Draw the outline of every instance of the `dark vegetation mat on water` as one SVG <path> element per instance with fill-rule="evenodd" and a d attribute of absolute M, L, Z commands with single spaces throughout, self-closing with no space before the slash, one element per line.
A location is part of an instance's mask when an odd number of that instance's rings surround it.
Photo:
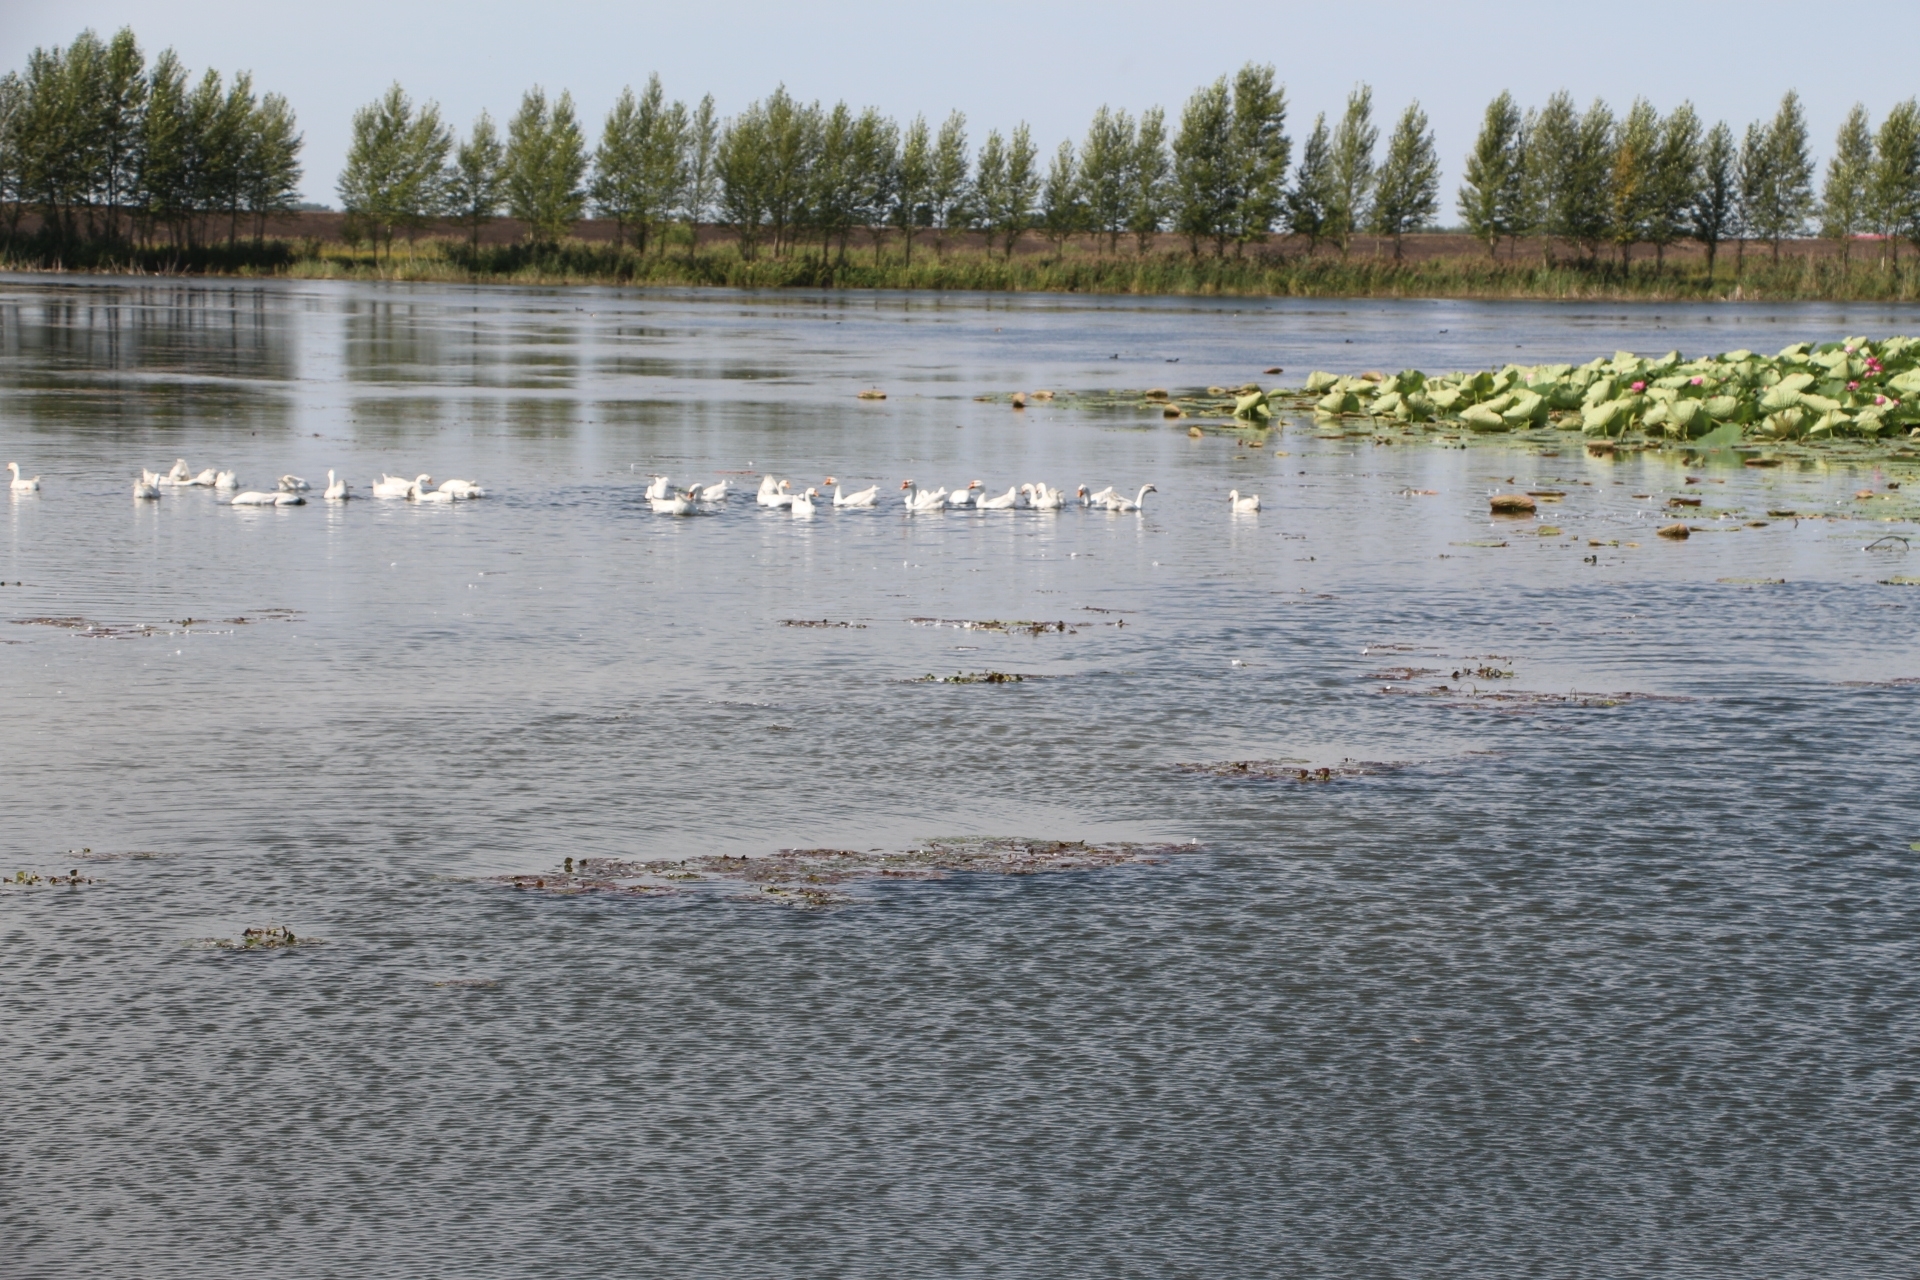
<path fill-rule="evenodd" d="M 560 872 L 541 875 L 524 874 L 489 877 L 487 882 L 514 888 L 563 895 L 667 896 L 706 886 L 730 883 L 748 887 L 748 896 L 802 908 L 842 905 L 856 901 L 838 886 L 887 881 L 944 879 L 956 874 L 1025 875 L 1095 870 L 1125 865 L 1154 865 L 1173 855 L 1197 852 L 1198 843 L 1164 844 L 1100 841 L 1060 841 L 982 837 L 933 839 L 905 850 L 786 849 L 761 857 L 710 855 L 682 860 L 566 859 Z"/>
<path fill-rule="evenodd" d="M 1334 765 L 1314 766 L 1303 760 L 1282 758 L 1213 762 L 1183 762 L 1173 766 L 1177 771 L 1221 778 L 1316 784 L 1380 774 L 1411 767 L 1411 762 L 1401 761 L 1388 762 L 1345 759 Z"/>
<path fill-rule="evenodd" d="M 279 924 L 245 928 L 239 938 L 200 938 L 191 940 L 189 944 L 197 949 L 246 952 L 276 951 L 324 944 L 321 939 L 296 935 L 293 931 Z"/>

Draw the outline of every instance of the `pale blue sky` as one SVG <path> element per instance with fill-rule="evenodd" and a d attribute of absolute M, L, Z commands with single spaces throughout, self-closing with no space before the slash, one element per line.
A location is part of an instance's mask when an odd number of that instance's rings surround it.
<path fill-rule="evenodd" d="M 1453 188 L 1486 100 L 1505 87 L 1533 106 L 1562 86 L 1583 103 L 1599 94 L 1620 108 L 1642 93 L 1664 110 L 1689 97 L 1708 120 L 1745 121 L 1771 114 L 1783 90 L 1797 87 L 1805 101 L 1822 158 L 1847 107 L 1864 100 L 1877 121 L 1891 103 L 1920 90 L 1904 52 L 1920 46 L 1920 8 L 1627 0 L 1592 6 L 1533 3 L 1225 3 L 1203 0 L 927 5 L 906 0 L 800 4 L 737 0 L 422 3 L 418 0 L 168 0 L 9 0 L 0 7 L 0 66 L 17 69 L 35 44 L 64 43 L 81 29 L 133 26 L 149 53 L 172 44 L 191 68 L 253 69 L 257 84 L 290 97 L 305 135 L 306 195 L 332 204 L 352 111 L 397 78 L 416 98 L 435 98 L 462 129 L 483 106 L 503 118 L 531 83 L 572 91 L 592 132 L 621 88 L 659 70 L 670 95 L 691 100 L 711 91 L 722 113 L 734 112 L 782 81 L 799 97 L 875 106 L 898 118 L 966 111 L 974 139 L 1026 119 L 1046 152 L 1064 137 L 1078 141 L 1095 106 L 1178 108 L 1196 86 L 1251 59 L 1275 63 L 1292 105 L 1288 132 L 1302 138 L 1317 110 L 1335 114 L 1356 81 L 1370 81 L 1384 129 L 1412 97 L 1430 112 L 1447 169 L 1443 221 L 1454 221 Z"/>

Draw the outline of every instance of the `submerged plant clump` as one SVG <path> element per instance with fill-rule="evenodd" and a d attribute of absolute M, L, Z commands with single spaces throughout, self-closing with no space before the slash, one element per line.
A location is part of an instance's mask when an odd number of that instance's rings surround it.
<path fill-rule="evenodd" d="M 1063 621 L 989 620 L 949 619 L 929 617 L 914 617 L 907 620 L 914 625 L 986 631 L 1010 634 L 1018 633 L 1036 636 L 1046 634 L 1072 634 L 1088 624 Z"/>
<path fill-rule="evenodd" d="M 982 672 L 958 672 L 951 676 L 937 676 L 928 674 L 913 681 L 919 683 L 975 684 L 996 684 L 1017 683 L 1039 678 L 1028 675 L 995 671 Z"/>
<path fill-rule="evenodd" d="M 748 897 L 806 909 L 847 904 L 856 900 L 837 886 L 858 882 L 943 879 L 957 873 L 1016 875 L 1092 870 L 1124 865 L 1155 865 L 1171 854 L 1196 852 L 1197 844 L 1151 844 L 979 837 L 935 839 L 906 850 L 783 849 L 763 857 L 711 855 L 682 860 L 633 861 L 607 858 L 566 859 L 560 873 L 492 877 L 492 883 L 562 895 L 593 894 L 667 896 L 708 885 L 735 884 L 752 887 Z"/>
<path fill-rule="evenodd" d="M 246 928 L 238 939 L 226 938 L 204 938 L 192 940 L 192 945 L 198 948 L 228 951 L 263 951 L 288 949 L 300 946 L 322 945 L 322 939 L 298 936 L 291 930 L 279 924 Z"/>
<path fill-rule="evenodd" d="M 48 887 L 75 887 L 96 885 L 98 881 L 92 878 L 83 876 L 75 869 L 64 875 L 54 874 L 45 876 L 24 870 L 18 870 L 10 878 L 0 878 L 0 890 L 11 891 Z"/>
<path fill-rule="evenodd" d="M 1174 767 L 1181 772 L 1196 773 L 1222 778 L 1319 784 L 1340 780 L 1375 775 L 1408 767 L 1407 762 L 1358 761 L 1348 758 L 1333 765 L 1313 766 L 1307 761 L 1291 759 L 1248 760 L 1205 763 L 1181 763 Z"/>

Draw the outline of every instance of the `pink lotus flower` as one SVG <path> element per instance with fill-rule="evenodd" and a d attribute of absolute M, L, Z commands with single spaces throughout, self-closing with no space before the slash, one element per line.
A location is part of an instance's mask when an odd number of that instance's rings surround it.
<path fill-rule="evenodd" d="M 1843 349 L 1846 354 L 1852 354 L 1856 351 L 1856 347 L 1852 345 L 1846 345 Z"/>
<path fill-rule="evenodd" d="M 1859 386 L 1858 381 L 1849 381 L 1846 388 L 1850 391 L 1857 391 Z"/>
<path fill-rule="evenodd" d="M 1874 400 L 1875 404 L 1883 406 L 1889 404 L 1889 398 L 1883 395 L 1875 395 Z"/>
<path fill-rule="evenodd" d="M 1636 393 L 1644 392 L 1646 385 L 1645 381 L 1635 381 L 1631 386 L 1631 390 Z"/>

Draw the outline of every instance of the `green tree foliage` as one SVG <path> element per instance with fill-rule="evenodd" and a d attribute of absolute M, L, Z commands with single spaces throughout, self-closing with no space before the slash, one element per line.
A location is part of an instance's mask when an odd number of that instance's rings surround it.
<path fill-rule="evenodd" d="M 715 165 L 719 183 L 721 217 L 737 235 L 741 256 L 749 260 L 756 258 L 771 216 L 774 162 L 771 125 L 764 105 L 756 102 L 726 124 L 720 133 Z"/>
<path fill-rule="evenodd" d="M 1201 239 L 1212 239 L 1218 256 L 1236 230 L 1235 218 L 1232 96 L 1226 76 L 1196 91 L 1182 111 L 1180 127 L 1173 144 L 1174 229 L 1188 238 L 1190 250 L 1197 255 Z"/>
<path fill-rule="evenodd" d="M 1897 263 L 1899 239 L 1903 236 L 1920 244 L 1920 104 L 1913 97 L 1893 106 L 1876 135 L 1873 164 L 1868 187 L 1868 206 L 1874 227 L 1885 237 Z"/>
<path fill-rule="evenodd" d="M 901 231 L 906 261 L 910 266 L 914 238 L 918 231 L 931 224 L 931 195 L 933 183 L 935 154 L 931 131 L 923 115 L 915 118 L 902 135 L 897 183 L 897 199 L 893 213 L 894 223 Z"/>
<path fill-rule="evenodd" d="M 1309 257 L 1327 233 L 1327 212 L 1331 198 L 1332 164 L 1330 136 L 1324 113 L 1319 113 L 1304 146 L 1302 158 L 1286 197 L 1285 215 L 1289 233 L 1307 238 Z"/>
<path fill-rule="evenodd" d="M 688 117 L 686 139 L 686 179 L 680 213 L 689 225 L 689 252 L 697 255 L 700 224 L 711 215 L 719 188 L 718 155 L 720 128 L 712 95 L 705 95 Z"/>
<path fill-rule="evenodd" d="M 215 218 L 224 219 L 229 243 L 237 239 L 242 222 L 251 222 L 256 238 L 264 232 L 265 218 L 290 206 L 300 175 L 298 155 L 302 142 L 287 101 L 278 94 L 257 95 L 245 73 L 228 83 L 212 71 L 193 84 L 174 53 L 162 52 L 149 67 L 133 33 L 125 28 L 106 41 L 85 30 L 69 46 L 33 49 L 23 70 L 0 78 L 0 203 L 9 242 L 16 236 L 24 213 L 37 213 L 40 238 L 52 249 L 75 242 L 125 246 L 165 228 L 178 244 L 193 246 L 207 237 Z"/>
<path fill-rule="evenodd" d="M 1371 225 L 1374 233 L 1393 237 L 1396 262 L 1403 258 L 1403 235 L 1430 224 L 1439 207 L 1439 164 L 1436 144 L 1428 118 L 1416 101 L 1408 106 L 1397 123 L 1378 174 L 1371 212 Z"/>
<path fill-rule="evenodd" d="M 1644 97 L 1636 99 L 1624 117 L 1614 124 L 1608 193 L 1610 200 L 1608 236 L 1620 249 L 1622 264 L 1629 262 L 1632 246 L 1652 239 L 1659 198 L 1658 167 L 1661 129 L 1659 114 Z"/>
<path fill-rule="evenodd" d="M 936 255 L 944 253 L 944 233 L 964 220 L 964 211 L 970 199 L 968 146 L 965 115 L 957 110 L 950 113 L 939 129 L 935 144 L 928 198 L 930 221 L 936 232 Z"/>
<path fill-rule="evenodd" d="M 1165 226 L 1171 205 L 1173 165 L 1168 146 L 1164 112 L 1157 107 L 1142 112 L 1135 136 L 1126 182 L 1128 194 L 1128 229 L 1135 234 L 1138 253 L 1145 255 L 1153 236 Z"/>
<path fill-rule="evenodd" d="M 1498 241 L 1515 234 L 1507 219 L 1511 205 L 1508 192 L 1522 172 L 1523 160 L 1520 147 L 1523 116 L 1511 93 L 1505 90 L 1488 105 L 1473 148 L 1466 161 L 1464 179 L 1458 193 L 1458 206 L 1464 225 L 1478 239 L 1487 244 L 1490 257 L 1497 256 Z"/>
<path fill-rule="evenodd" d="M 1646 236 L 1656 247 L 1656 262 L 1663 267 L 1666 248 L 1690 233 L 1693 209 L 1702 184 L 1702 145 L 1701 122 L 1690 102 L 1683 102 L 1661 122 L 1650 190 Z"/>
<path fill-rule="evenodd" d="M 1746 238 L 1750 235 L 1759 234 L 1771 176 L 1771 163 L 1766 129 L 1755 121 L 1748 125 L 1743 136 L 1739 154 L 1737 181 L 1738 194 L 1737 209 L 1738 238 L 1736 242 L 1736 274 L 1743 264 Z"/>
<path fill-rule="evenodd" d="M 503 165 L 505 190 L 510 214 L 526 223 L 529 240 L 536 245 L 555 245 L 583 215 L 588 197 L 583 184 L 588 166 L 584 137 L 578 124 L 570 93 L 564 92 L 550 104 L 543 90 L 537 86 L 523 95 L 521 106 L 510 123 Z"/>
<path fill-rule="evenodd" d="M 1853 237 L 1871 225 L 1870 204 L 1874 162 L 1874 140 L 1865 106 L 1856 103 L 1845 119 L 1837 135 L 1835 152 L 1828 164 L 1820 200 L 1820 235 L 1839 242 L 1843 260 L 1850 258 Z"/>
<path fill-rule="evenodd" d="M 898 125 L 871 106 L 857 116 L 850 134 L 846 180 L 852 197 L 848 203 L 850 214 L 839 226 L 840 258 L 845 261 L 849 232 L 858 225 L 869 229 L 873 238 L 877 263 L 883 242 L 882 233 L 892 219 L 899 200 L 901 156 L 901 140 Z"/>
<path fill-rule="evenodd" d="M 1370 86 L 1363 84 L 1348 95 L 1346 110 L 1331 136 L 1326 215 L 1327 235 L 1339 245 L 1343 257 L 1347 254 L 1353 234 L 1367 224 L 1376 178 L 1374 153 L 1379 132 L 1372 122 L 1372 98 Z"/>
<path fill-rule="evenodd" d="M 1291 157 L 1291 140 L 1285 132 L 1287 105 L 1284 88 L 1276 85 L 1274 66 L 1248 63 L 1237 74 L 1233 82 L 1230 161 L 1233 207 L 1231 221 L 1236 244 L 1263 243 L 1280 220 L 1285 206 L 1286 179 Z"/>
<path fill-rule="evenodd" d="M 977 160 L 973 186 L 974 206 L 971 214 L 976 225 L 986 232 L 990 243 L 998 240 L 1004 257 L 1010 258 L 1019 239 L 1032 225 L 1040 178 L 1035 163 L 1037 156 L 1027 124 L 1021 123 L 1006 140 L 996 131 L 990 131 Z"/>
<path fill-rule="evenodd" d="M 1040 205 L 1040 224 L 1047 238 L 1054 246 L 1056 259 L 1063 253 L 1066 240 L 1086 227 L 1086 209 L 1080 171 L 1072 142 L 1062 141 L 1053 156 L 1042 187 Z"/>
<path fill-rule="evenodd" d="M 1714 270 L 1719 245 L 1724 239 L 1740 233 L 1739 210 L 1739 152 L 1731 128 L 1724 122 L 1718 122 L 1707 134 L 1700 149 L 1697 184 L 1687 208 L 1688 232 L 1706 247 L 1709 277 Z"/>
<path fill-rule="evenodd" d="M 445 178 L 445 201 L 447 212 L 468 228 L 470 247 L 477 251 L 480 228 L 497 217 L 504 201 L 504 148 L 490 115 L 482 110 L 465 141 L 455 150 L 453 163 Z"/>
<path fill-rule="evenodd" d="M 1797 94 L 1789 90 L 1763 136 L 1762 167 L 1757 175 L 1756 202 L 1747 219 L 1757 235 L 1771 243 L 1774 260 L 1778 260 L 1781 241 L 1801 234 L 1815 205 L 1811 183 L 1814 167 L 1808 151 L 1808 130 Z"/>
<path fill-rule="evenodd" d="M 429 101 L 417 110 L 397 81 L 380 99 L 355 112 L 347 161 L 337 187 L 344 209 L 390 251 L 395 232 L 415 232 L 443 209 L 445 166 L 452 144 L 451 130 L 442 122 L 437 105 Z M 190 100 L 189 115 L 197 112 Z"/>
<path fill-rule="evenodd" d="M 1128 176 L 1133 163 L 1136 133 L 1134 121 L 1125 110 L 1113 110 L 1104 105 L 1096 110 L 1078 161 L 1088 228 L 1104 238 L 1109 254 L 1117 248 L 1118 236 L 1128 228 L 1132 202 Z"/>

